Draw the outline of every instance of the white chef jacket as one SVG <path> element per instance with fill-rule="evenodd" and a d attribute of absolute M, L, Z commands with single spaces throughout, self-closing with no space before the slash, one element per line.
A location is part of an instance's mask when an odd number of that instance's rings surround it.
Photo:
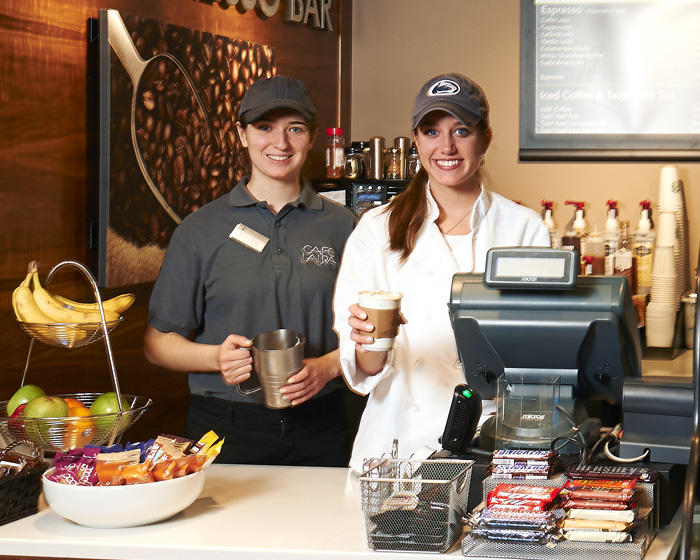
<path fill-rule="evenodd" d="M 384 207 L 374 208 L 365 213 L 349 238 L 344 250 L 334 298 L 334 326 L 339 336 L 341 366 L 346 381 L 355 392 L 369 395 L 354 444 L 350 466 L 361 473 L 363 460 L 391 452 L 393 439 L 398 438 L 398 457 L 406 458 L 425 446 L 440 449 L 438 439 L 443 433 L 455 385 L 465 382 L 448 313 L 452 277 L 457 272 L 483 272 L 487 249 L 496 246 L 550 246 L 549 232 L 538 213 L 482 188 L 471 216 L 471 232 L 467 237 L 469 242 L 460 245 L 468 254 L 460 255 L 459 261 L 466 265 L 466 270 L 460 270 L 447 242 L 435 223 L 439 210 L 427 187 L 428 213 L 413 250 L 404 264 L 399 262 L 399 253 L 388 250 L 388 216 Z M 403 295 L 401 310 L 407 321 L 401 328 L 382 371 L 372 377 L 357 370 L 355 360 L 355 343 L 350 339 L 349 306 L 357 301 L 357 292 L 365 289 L 382 289 L 400 291 Z"/>

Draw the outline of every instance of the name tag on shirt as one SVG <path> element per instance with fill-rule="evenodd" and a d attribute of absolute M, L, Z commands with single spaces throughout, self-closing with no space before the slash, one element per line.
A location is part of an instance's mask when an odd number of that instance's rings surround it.
<path fill-rule="evenodd" d="M 238 223 L 228 237 L 259 253 L 262 252 L 269 241 L 269 238 L 259 233 L 253 229 L 241 223 Z"/>

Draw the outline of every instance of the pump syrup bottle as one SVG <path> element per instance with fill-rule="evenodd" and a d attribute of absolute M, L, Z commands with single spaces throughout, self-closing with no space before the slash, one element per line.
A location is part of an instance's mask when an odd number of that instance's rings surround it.
<path fill-rule="evenodd" d="M 618 216 L 617 201 L 611 199 L 606 202 L 608 209 L 604 237 L 604 254 L 605 262 L 604 275 L 613 275 L 615 271 L 615 255 L 619 247 L 620 234 L 619 229 Z"/>
<path fill-rule="evenodd" d="M 541 200 L 542 209 L 542 218 L 549 231 L 551 244 L 552 248 L 561 248 L 561 241 L 562 237 L 559 231 L 557 230 L 556 225 L 553 219 L 552 212 L 553 202 L 548 200 Z"/>
<path fill-rule="evenodd" d="M 627 278 L 629 287 L 632 294 L 637 293 L 637 278 L 636 261 L 633 256 L 632 244 L 633 244 L 632 236 L 628 220 L 620 222 L 620 235 L 619 246 L 615 254 L 615 269 L 614 274 L 619 275 L 623 275 Z"/>
<path fill-rule="evenodd" d="M 649 294 L 651 285 L 651 275 L 655 237 L 655 233 L 652 228 L 651 215 L 651 204 L 649 200 L 643 200 L 639 204 L 642 209 L 640 218 L 637 230 L 634 235 L 632 245 L 633 257 L 636 262 L 637 282 L 637 293 L 642 294 Z"/>
<path fill-rule="evenodd" d="M 562 237 L 561 244 L 562 248 L 567 249 L 573 249 L 577 251 L 580 263 L 580 270 L 584 269 L 582 257 L 585 251 L 586 231 L 585 210 L 584 212 L 585 201 L 580 201 L 566 200 L 565 205 L 573 205 L 575 208 L 574 216 L 567 225 L 566 232 Z"/>

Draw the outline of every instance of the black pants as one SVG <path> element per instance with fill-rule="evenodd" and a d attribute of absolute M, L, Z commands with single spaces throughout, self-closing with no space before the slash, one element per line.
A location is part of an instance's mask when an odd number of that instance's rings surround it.
<path fill-rule="evenodd" d="M 347 466 L 349 459 L 349 437 L 346 421 L 343 390 L 336 390 L 329 394 L 312 399 L 296 407 L 274 410 L 259 404 L 238 403 L 194 395 L 190 396 L 187 418 L 187 436 L 195 441 L 211 429 L 226 439 L 216 462 L 222 463 L 319 466 Z"/>

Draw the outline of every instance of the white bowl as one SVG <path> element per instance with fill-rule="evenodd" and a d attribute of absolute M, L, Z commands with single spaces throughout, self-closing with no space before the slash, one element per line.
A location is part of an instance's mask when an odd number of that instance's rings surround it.
<path fill-rule="evenodd" d="M 183 510 L 193 503 L 201 493 L 206 477 L 204 470 L 174 479 L 141 484 L 114 486 L 74 486 L 55 482 L 45 478 L 55 470 L 51 468 L 42 477 L 44 495 L 50 508 L 59 515 L 80 525 L 98 528 L 117 528 L 144 525 L 168 518 Z"/>

